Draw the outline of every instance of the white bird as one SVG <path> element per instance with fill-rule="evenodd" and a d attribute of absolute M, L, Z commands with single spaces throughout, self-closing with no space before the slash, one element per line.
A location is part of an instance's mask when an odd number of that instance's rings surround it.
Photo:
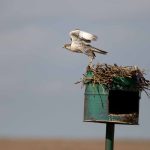
<path fill-rule="evenodd" d="M 98 53 L 103 54 L 107 54 L 107 52 L 103 50 L 96 48 L 90 45 L 91 41 L 95 41 L 97 40 L 97 36 L 87 32 L 79 30 L 80 29 L 76 29 L 74 30 L 69 33 L 71 41 L 72 41 L 71 44 L 65 44 L 63 48 L 65 48 L 73 52 L 80 53 L 82 53 L 88 56 L 89 58 L 89 66 L 93 65 L 92 64 L 93 59 L 96 57 L 95 52 Z"/>

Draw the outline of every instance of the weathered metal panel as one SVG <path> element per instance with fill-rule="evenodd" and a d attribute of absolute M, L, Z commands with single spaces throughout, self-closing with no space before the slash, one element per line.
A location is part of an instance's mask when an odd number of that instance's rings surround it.
<path fill-rule="evenodd" d="M 108 97 L 108 93 L 104 88 L 103 86 L 96 84 L 92 85 L 94 84 L 88 84 L 87 86 L 86 84 L 85 97 L 85 102 L 84 113 L 85 111 L 84 116 L 84 121 L 94 121 L 103 120 L 107 120 L 108 116 L 108 100 L 107 102 Z"/>
<path fill-rule="evenodd" d="M 138 124 L 139 110 L 139 105 L 138 106 L 137 103 L 139 104 L 140 95 L 140 93 L 138 90 L 135 94 L 135 91 L 133 91 L 135 96 L 136 93 L 136 99 L 133 101 L 132 99 L 128 100 L 127 103 L 128 104 L 125 104 L 126 102 L 124 98 L 125 95 L 122 95 L 123 98 L 118 100 L 113 107 L 114 107 L 114 110 L 118 108 L 119 107 L 121 107 L 124 109 L 127 109 L 126 113 L 120 113 L 117 111 L 114 113 L 110 112 L 110 107 L 109 105 L 110 101 L 109 92 L 110 92 L 105 86 L 101 84 L 97 84 L 87 83 L 86 86 L 85 90 L 84 109 L 84 121 L 87 122 L 100 122 L 104 123 L 107 122 L 111 122 L 121 124 L 125 124 L 136 125 Z M 128 106 L 130 105 L 134 105 L 134 102 L 136 102 L 136 105 L 137 106 L 133 106 L 133 107 L 134 108 L 132 112 L 132 107 L 131 108 Z M 112 97 L 111 102 L 111 103 L 115 102 L 116 94 L 115 97 Z M 120 106 L 121 102 L 119 101 L 124 101 L 124 103 L 125 105 Z M 132 94 L 132 91 L 130 91 L 130 94 Z M 118 92 L 119 92 L 118 88 L 117 91 Z M 129 107 L 130 111 L 128 111 Z M 122 91 L 122 90 L 123 89 L 119 90 Z M 119 104 L 116 103 L 119 102 Z M 127 107 L 125 108 L 122 107 Z M 120 93 L 122 94 L 122 92 Z M 138 108 L 135 108 L 136 107 Z"/>

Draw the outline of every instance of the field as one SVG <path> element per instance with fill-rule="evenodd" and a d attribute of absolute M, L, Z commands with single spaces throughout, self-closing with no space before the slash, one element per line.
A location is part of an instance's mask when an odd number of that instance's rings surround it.
<path fill-rule="evenodd" d="M 76 140 L 56 139 L 1 139 L 0 142 L 0 150 L 104 150 L 105 148 L 105 144 L 103 140 L 78 140 L 80 139 Z M 116 140 L 114 150 L 150 150 L 150 139 L 149 141 L 139 140 L 138 141 L 134 140 Z"/>

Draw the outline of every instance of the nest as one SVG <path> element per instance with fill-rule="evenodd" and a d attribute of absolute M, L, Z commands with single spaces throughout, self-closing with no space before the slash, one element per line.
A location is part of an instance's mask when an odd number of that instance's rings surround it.
<path fill-rule="evenodd" d="M 143 91 L 141 90 L 144 90 L 148 96 L 149 94 L 145 91 L 150 90 L 150 81 L 146 79 L 145 80 L 144 74 L 145 74 L 143 70 L 141 70 L 136 66 L 119 66 L 115 64 L 114 65 L 102 64 L 97 64 L 96 66 L 91 68 L 91 67 L 88 66 L 87 69 L 86 74 L 84 74 L 84 76 L 81 81 L 77 82 L 77 83 L 81 82 L 84 84 L 90 83 L 97 84 L 102 84 L 108 88 L 109 89 L 114 89 L 112 88 L 118 89 L 116 88 L 123 89 L 131 89 Z"/>

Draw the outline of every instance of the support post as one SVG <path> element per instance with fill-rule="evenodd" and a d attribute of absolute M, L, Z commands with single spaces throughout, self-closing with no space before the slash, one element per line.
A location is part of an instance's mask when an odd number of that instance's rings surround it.
<path fill-rule="evenodd" d="M 105 150 L 113 150 L 114 146 L 114 136 L 115 124 L 113 123 L 106 123 L 106 137 L 105 146 Z"/>

